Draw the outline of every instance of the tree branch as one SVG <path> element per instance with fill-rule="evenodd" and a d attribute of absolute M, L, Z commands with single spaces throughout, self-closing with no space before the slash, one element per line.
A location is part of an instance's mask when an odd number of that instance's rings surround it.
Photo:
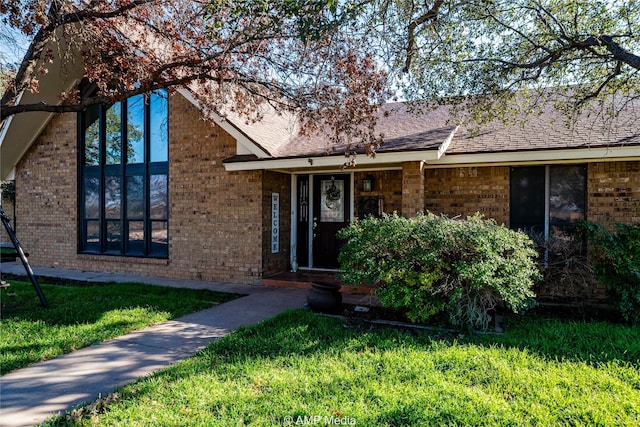
<path fill-rule="evenodd" d="M 614 40 L 614 36 L 606 35 L 601 35 L 597 36 L 591 36 L 583 41 L 575 43 L 576 47 L 584 49 L 593 47 L 604 46 L 614 59 L 630 66 L 635 69 L 640 70 L 640 56 L 632 53 L 624 48 Z"/>
<path fill-rule="evenodd" d="M 406 59 L 403 71 L 405 74 L 409 71 L 414 53 L 415 39 L 415 31 L 418 26 L 422 25 L 428 21 L 435 21 L 438 16 L 440 8 L 443 4 L 443 0 L 436 0 L 431 8 L 416 19 L 411 21 L 407 28 L 407 36 Z"/>

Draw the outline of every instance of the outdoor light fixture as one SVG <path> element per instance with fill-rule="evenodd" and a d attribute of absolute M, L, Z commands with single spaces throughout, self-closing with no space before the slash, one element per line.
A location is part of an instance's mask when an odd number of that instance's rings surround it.
<path fill-rule="evenodd" d="M 362 191 L 365 192 L 371 192 L 373 188 L 373 177 L 369 176 L 368 176 L 362 180 Z"/>

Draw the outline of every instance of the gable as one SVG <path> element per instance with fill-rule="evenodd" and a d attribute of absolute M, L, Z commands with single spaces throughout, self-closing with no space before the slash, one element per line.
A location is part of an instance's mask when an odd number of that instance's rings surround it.
<path fill-rule="evenodd" d="M 42 132 L 55 114 L 47 112 L 25 112 L 7 118 L 0 126 L 0 179 L 11 179 L 16 165 Z M 82 64 L 78 58 L 64 62 L 54 57 L 53 62 L 47 65 L 48 73 L 39 75 L 38 92 L 25 91 L 20 94 L 17 104 L 26 104 L 43 103 L 54 105 L 60 105 L 60 93 L 69 91 L 77 85 L 82 75 Z M 55 55 L 58 51 L 54 48 L 51 53 Z"/>

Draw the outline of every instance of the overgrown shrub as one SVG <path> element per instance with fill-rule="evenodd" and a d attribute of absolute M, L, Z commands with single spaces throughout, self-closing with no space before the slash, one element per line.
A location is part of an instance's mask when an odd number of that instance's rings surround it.
<path fill-rule="evenodd" d="M 540 277 L 535 264 L 537 253 L 531 240 L 523 233 L 514 231 L 498 225 L 492 220 L 485 220 L 478 214 L 465 220 L 456 220 L 430 214 L 410 219 L 393 214 L 379 219 L 371 218 L 354 221 L 350 227 L 342 230 L 338 236 L 346 241 L 339 256 L 342 282 L 354 285 L 373 284 L 382 305 L 398 308 L 405 308 L 410 319 L 414 321 L 425 321 L 434 315 L 446 312 L 454 326 L 488 329 L 492 311 L 499 303 L 516 312 L 525 309 L 533 303 L 532 285 Z"/>
<path fill-rule="evenodd" d="M 587 256 L 586 246 L 580 230 L 552 228 L 549 238 L 545 240 L 544 235 L 531 236 L 538 248 L 540 254 L 538 260 L 538 266 L 543 278 L 537 283 L 535 288 L 539 299 L 542 297 L 581 298 L 592 291 L 596 284 L 593 267 Z"/>
<path fill-rule="evenodd" d="M 626 320 L 636 324 L 640 323 L 640 225 L 615 224 L 615 231 L 608 230 L 598 224 L 584 221 L 578 225 L 584 230 L 587 237 L 594 250 L 592 256 L 596 276 L 599 282 L 608 288 L 619 311 Z"/>

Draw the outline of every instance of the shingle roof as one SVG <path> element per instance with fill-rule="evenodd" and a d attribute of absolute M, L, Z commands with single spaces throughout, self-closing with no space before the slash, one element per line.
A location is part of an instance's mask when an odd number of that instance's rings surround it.
<path fill-rule="evenodd" d="M 470 127 L 461 127 L 457 132 L 446 154 L 542 150 L 577 148 L 616 147 L 636 145 L 640 144 L 640 112 L 630 106 L 621 115 L 615 118 L 611 117 L 603 117 L 601 113 L 582 114 L 574 123 L 567 124 L 567 118 L 558 111 L 549 106 L 541 115 L 531 115 L 523 119 L 522 124 L 506 125 L 497 121 L 479 127 L 477 133 Z"/>
<path fill-rule="evenodd" d="M 448 116 L 448 109 L 442 107 L 423 115 L 415 115 L 405 103 L 389 103 L 381 107 L 375 132 L 383 135 L 383 145 L 376 151 L 381 153 L 385 152 L 423 150 L 437 150 L 440 146 L 451 134 L 455 129 L 455 125 L 447 123 Z M 311 136 L 297 136 L 279 147 L 277 151 L 278 157 L 321 155 L 326 154 L 343 154 L 347 144 L 332 145 L 329 136 L 325 134 L 315 134 Z"/>
<path fill-rule="evenodd" d="M 640 145 L 640 104 L 637 112 L 631 104 L 619 117 L 609 118 L 597 113 L 583 114 L 572 125 L 567 125 L 567 118 L 551 106 L 541 113 L 522 117 L 520 122 L 508 125 L 498 121 L 479 126 L 471 124 L 457 128 L 452 122 L 449 107 L 445 106 L 420 111 L 403 103 L 389 103 L 382 107 L 378 116 L 376 131 L 383 135 L 384 142 L 377 153 L 405 151 L 436 150 L 453 134 L 451 142 L 446 151 L 447 154 L 506 152 L 576 148 L 615 147 Z M 268 147 L 271 154 L 277 158 L 299 157 L 343 154 L 347 144 L 332 145 L 327 134 L 317 133 L 311 136 L 295 136 L 291 130 L 279 130 L 277 124 L 264 122 L 261 129 L 268 129 L 260 135 L 251 129 L 256 124 L 247 124 L 247 134 L 251 133 L 261 145 Z"/>
<path fill-rule="evenodd" d="M 250 121 L 234 112 L 228 111 L 223 113 L 226 120 L 253 141 L 260 148 L 272 156 L 276 156 L 281 146 L 292 140 L 299 132 L 299 126 L 297 120 L 289 113 L 279 113 L 265 105 L 261 113 L 263 117 L 258 121 Z"/>

